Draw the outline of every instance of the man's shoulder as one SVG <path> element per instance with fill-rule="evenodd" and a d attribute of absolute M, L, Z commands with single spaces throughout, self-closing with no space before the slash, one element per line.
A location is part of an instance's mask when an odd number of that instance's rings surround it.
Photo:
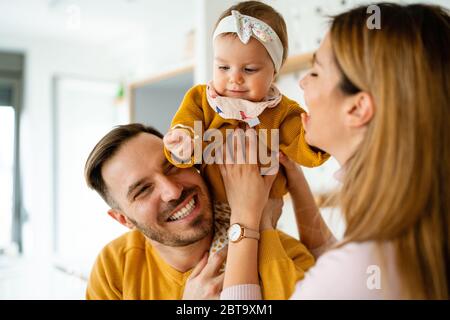
<path fill-rule="evenodd" d="M 147 241 L 144 235 L 138 230 L 132 230 L 122 235 L 108 243 L 103 249 L 102 252 L 103 254 L 112 255 L 110 254 L 118 255 L 122 255 L 127 253 L 133 250 L 145 251 Z"/>
<path fill-rule="evenodd" d="M 145 257 L 146 247 L 146 239 L 140 231 L 136 230 L 132 230 L 122 235 L 105 245 L 99 254 L 93 267 L 90 275 L 86 295 L 88 299 L 122 299 L 124 296 L 125 288 L 131 288 L 135 283 L 134 278 L 130 276 L 130 272 L 124 267 L 128 264 L 134 265 L 131 275 L 137 277 L 141 274 L 139 268 L 143 268 L 144 264 L 139 262 L 143 261 L 143 257 Z"/>

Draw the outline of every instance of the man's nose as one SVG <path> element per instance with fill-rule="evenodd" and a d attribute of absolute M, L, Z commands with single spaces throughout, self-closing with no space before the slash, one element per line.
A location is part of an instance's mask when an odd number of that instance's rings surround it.
<path fill-rule="evenodd" d="M 183 190 L 183 188 L 181 184 L 176 181 L 173 177 L 161 176 L 158 181 L 160 192 L 160 196 L 162 201 L 167 202 L 179 199 Z"/>

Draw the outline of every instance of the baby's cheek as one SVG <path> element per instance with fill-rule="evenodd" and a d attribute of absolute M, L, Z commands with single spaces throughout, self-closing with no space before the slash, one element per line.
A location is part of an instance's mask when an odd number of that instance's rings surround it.
<path fill-rule="evenodd" d="M 217 84 L 219 85 L 215 85 L 215 89 L 217 93 L 218 94 L 222 96 L 224 94 L 225 90 L 225 88 L 223 84 L 221 83 Z"/>
<path fill-rule="evenodd" d="M 215 90 L 219 92 L 220 89 L 222 91 L 224 87 L 225 81 L 224 77 L 220 75 L 216 74 L 214 74 L 213 79 L 213 85 Z"/>

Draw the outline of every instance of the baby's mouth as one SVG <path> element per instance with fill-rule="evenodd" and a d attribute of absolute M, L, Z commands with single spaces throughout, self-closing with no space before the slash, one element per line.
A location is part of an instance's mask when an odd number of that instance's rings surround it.
<path fill-rule="evenodd" d="M 248 92 L 248 90 L 240 88 L 235 88 L 237 89 L 227 89 L 228 92 L 232 94 L 240 95 L 244 94 Z"/>

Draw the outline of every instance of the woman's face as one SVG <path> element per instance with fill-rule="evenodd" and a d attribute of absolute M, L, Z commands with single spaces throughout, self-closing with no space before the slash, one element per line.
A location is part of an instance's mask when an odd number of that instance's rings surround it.
<path fill-rule="evenodd" d="M 300 86 L 304 91 L 304 98 L 309 111 L 308 115 L 303 116 L 302 120 L 306 134 L 305 136 L 308 144 L 319 148 L 329 153 L 342 163 L 341 158 L 345 157 L 342 154 L 345 148 L 349 132 L 345 125 L 346 106 L 352 102 L 339 90 L 339 84 L 341 77 L 340 72 L 334 60 L 329 33 L 327 34 L 319 48 L 315 53 L 314 60 L 312 68 L 305 77 L 300 80 Z"/>

